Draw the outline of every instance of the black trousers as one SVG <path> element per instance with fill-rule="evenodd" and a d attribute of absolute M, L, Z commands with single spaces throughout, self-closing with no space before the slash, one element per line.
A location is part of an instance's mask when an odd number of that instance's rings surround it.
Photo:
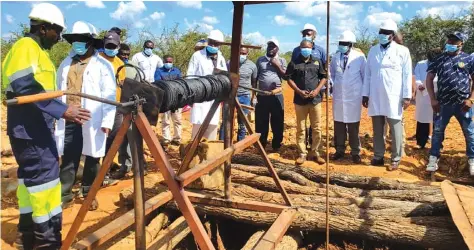
<path fill-rule="evenodd" d="M 417 145 L 418 145 L 423 148 L 424 148 L 429 138 L 429 129 L 431 124 L 429 123 L 423 123 L 417 122 L 416 131 L 416 137 Z"/>
<path fill-rule="evenodd" d="M 76 123 L 66 121 L 64 145 L 64 153 L 62 157 L 62 162 L 60 168 L 60 176 L 62 195 L 62 202 L 67 202 L 72 201 L 74 197 L 72 193 L 72 189 L 75 182 L 80 160 L 82 153 L 83 140 L 82 133 L 82 126 Z M 82 181 L 83 194 L 87 195 L 88 191 L 94 180 L 100 168 L 100 158 L 97 158 L 86 156 L 84 166 Z"/>
<path fill-rule="evenodd" d="M 130 148 L 127 135 L 125 135 L 123 139 L 123 141 L 118 151 L 118 158 L 120 167 L 120 171 L 123 171 L 128 173 L 131 169 L 132 165 L 132 161 L 131 157 Z M 109 151 L 112 144 L 123 122 L 124 117 L 122 113 L 116 112 L 113 128 L 107 138 L 106 143 L 106 156 Z"/>
<path fill-rule="evenodd" d="M 255 120 L 256 132 L 261 134 L 260 141 L 265 148 L 267 141 L 270 123 L 273 135 L 272 146 L 273 149 L 279 149 L 283 140 L 284 116 L 283 95 L 269 96 L 265 96 L 257 95 L 257 104 L 255 108 Z"/>

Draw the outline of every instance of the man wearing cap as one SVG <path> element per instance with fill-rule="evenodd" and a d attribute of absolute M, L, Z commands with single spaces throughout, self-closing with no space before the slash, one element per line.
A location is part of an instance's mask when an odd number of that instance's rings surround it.
<path fill-rule="evenodd" d="M 315 40 L 317 35 L 317 31 L 314 25 L 307 23 L 306 23 L 301 31 L 302 37 L 307 40 L 312 42 L 313 43 L 312 52 L 312 56 L 316 58 L 319 58 L 325 65 L 326 63 L 326 53 L 325 49 L 320 46 L 315 44 Z M 300 48 L 299 46 L 293 49 L 291 60 L 293 60 L 292 61 L 298 58 L 300 54 Z"/>
<path fill-rule="evenodd" d="M 62 100 L 71 105 L 79 105 L 91 110 L 91 120 L 82 126 L 75 123 L 68 122 L 61 119 L 56 122 L 56 128 L 55 132 L 59 155 L 62 155 L 62 162 L 60 168 L 60 176 L 62 187 L 62 200 L 65 206 L 73 204 L 74 198 L 72 191 L 81 156 L 85 155 L 84 169 L 81 192 L 84 197 L 87 195 L 100 167 L 100 160 L 105 154 L 107 137 L 114 124 L 115 106 L 75 96 L 63 96 Z M 92 24 L 81 21 L 73 24 L 72 33 L 64 34 L 63 38 L 72 45 L 72 50 L 59 66 L 57 82 L 58 89 L 79 92 L 108 99 L 112 101 L 116 101 L 116 83 L 114 71 L 112 64 L 98 53 L 94 45 L 102 43 L 97 37 L 97 30 Z M 99 206 L 96 199 L 89 209 L 94 211 Z"/>
<path fill-rule="evenodd" d="M 282 88 L 281 84 L 282 78 L 285 75 L 287 62 L 284 58 L 278 56 L 279 47 L 279 43 L 277 39 L 272 39 L 267 42 L 266 56 L 259 57 L 256 63 L 257 69 L 258 88 L 263 91 L 267 91 L 271 93 L 271 95 L 267 95 L 257 94 L 257 103 L 255 109 L 255 124 L 256 132 L 261 134 L 260 141 L 264 147 L 266 146 L 269 129 L 269 122 L 271 125 L 273 135 L 272 146 L 274 152 L 278 151 L 280 149 L 283 138 L 284 120 L 284 101 L 282 93 Z"/>
<path fill-rule="evenodd" d="M 386 118 L 391 129 L 392 144 L 391 165 L 387 168 L 389 171 L 398 169 L 402 154 L 403 129 L 401 121 L 404 109 L 409 106 L 412 95 L 412 68 L 410 52 L 407 48 L 393 41 L 397 31 L 397 24 L 390 19 L 382 22 L 379 32 L 379 43 L 371 48 L 368 55 L 362 92 L 362 103 L 364 107 L 368 108 L 368 115 L 372 117 L 373 128 L 374 132 L 374 157 L 371 162 L 371 165 L 378 166 L 384 166 L 385 142 L 383 136 L 383 132 Z"/>
<path fill-rule="evenodd" d="M 103 44 L 104 42 L 104 51 L 99 54 L 113 65 L 114 73 L 118 78 L 116 90 L 116 100 L 120 103 L 121 93 L 121 87 L 117 85 L 122 85 L 126 75 L 126 68 L 122 68 L 118 73 L 116 70 L 125 64 L 118 56 L 120 45 L 120 35 L 116 32 L 120 31 L 116 26 L 104 35 Z M 130 171 L 132 166 L 130 149 L 126 135 L 118 151 L 118 157 L 120 168 L 118 175 L 115 178 L 123 177 L 126 173 Z M 106 142 L 106 154 L 107 154 L 117 133 L 123 122 L 123 114 L 119 112 L 116 112 L 114 122 L 114 124 Z M 105 186 L 113 184 L 117 181 L 110 179 L 108 173 L 104 180 L 103 185 Z"/>
<path fill-rule="evenodd" d="M 7 132 L 15 159 L 19 166 L 17 171 L 18 181 L 17 195 L 19 210 L 19 219 L 17 237 L 14 246 L 18 249 L 27 249 L 56 250 L 61 248 L 62 210 L 61 205 L 61 184 L 59 178 L 59 157 L 53 134 L 54 120 L 62 118 L 81 125 L 90 119 L 90 111 L 76 106 L 67 104 L 56 99 L 7 107 Z M 49 3 L 37 3 L 29 14 L 30 24 L 30 30 L 25 36 L 14 43 L 4 58 L 2 65 L 2 82 L 7 100 L 20 96 L 37 94 L 56 90 L 56 69 L 46 50 L 50 49 L 59 41 L 61 33 L 65 27 L 64 16 L 58 7 Z"/>
<path fill-rule="evenodd" d="M 361 163 L 360 152 L 360 148 L 359 129 L 361 113 L 362 89 L 365 71 L 366 59 L 363 53 L 353 49 L 354 44 L 356 41 L 356 36 L 350 31 L 344 31 L 339 38 L 339 43 L 337 52 L 333 57 L 330 66 L 330 74 L 334 84 L 333 99 L 334 137 L 336 152 L 332 157 L 332 160 L 338 160 L 344 157 L 346 148 L 345 143 L 348 134 L 352 158 L 353 163 L 357 164 Z"/>
<path fill-rule="evenodd" d="M 437 57 L 432 63 L 428 65 L 426 83 L 434 114 L 433 122 L 434 128 L 429 160 L 426 170 L 432 172 L 437 170 L 445 130 L 452 116 L 456 118 L 460 124 L 466 141 L 466 153 L 468 160 L 470 175 L 474 177 L 474 127 L 472 106 L 474 102 L 474 88 L 471 87 L 471 79 L 474 79 L 474 58 L 468 54 L 461 51 L 464 43 L 467 39 L 463 33 L 459 32 L 455 32 L 448 35 L 443 54 Z M 433 81 L 436 76 L 438 77 L 437 85 L 438 91 L 435 96 Z"/>
<path fill-rule="evenodd" d="M 151 83 L 154 82 L 154 75 L 157 67 L 158 68 L 164 67 L 163 66 L 163 62 L 161 58 L 157 55 L 153 53 L 154 45 L 154 44 L 151 40 L 147 40 L 146 42 L 145 40 L 143 47 L 143 51 L 136 54 L 132 57 L 132 61 L 140 68 L 144 71 L 145 75 L 145 80 Z"/>
<path fill-rule="evenodd" d="M 202 76 L 211 75 L 223 71 L 227 71 L 225 59 L 219 49 L 224 40 L 224 36 L 222 32 L 218 30 L 211 30 L 208 36 L 207 46 L 203 49 L 194 53 L 189 62 L 187 72 L 187 76 Z M 213 101 L 206 101 L 208 102 L 194 103 L 191 112 L 191 123 L 193 124 L 192 133 L 192 139 L 196 136 L 200 127 L 212 106 Z M 212 118 L 208 127 L 203 136 L 209 140 L 213 140 L 217 139 L 217 130 L 219 122 L 220 113 L 220 107 L 219 107 Z"/>
<path fill-rule="evenodd" d="M 207 46 L 207 42 L 206 39 L 202 38 L 204 39 L 201 39 L 195 44 L 194 51 L 199 51 L 203 49 Z"/>

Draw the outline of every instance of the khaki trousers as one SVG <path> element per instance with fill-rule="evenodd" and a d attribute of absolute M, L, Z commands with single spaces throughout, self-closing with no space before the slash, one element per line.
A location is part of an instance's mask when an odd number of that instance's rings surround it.
<path fill-rule="evenodd" d="M 305 143 L 305 127 L 306 119 L 309 115 L 310 125 L 312 130 L 312 134 L 311 155 L 317 157 L 319 156 L 319 152 L 318 152 L 321 141 L 322 134 L 321 129 L 321 103 L 314 105 L 315 104 L 299 105 L 295 104 L 295 108 L 297 124 L 297 131 L 296 138 L 298 150 L 300 154 L 305 156 L 308 154 Z"/>
<path fill-rule="evenodd" d="M 173 128 L 174 132 L 173 136 L 173 140 L 177 141 L 181 141 L 182 127 L 182 114 L 181 109 L 179 109 L 174 112 L 168 111 L 162 114 L 162 135 L 165 140 L 171 141 L 171 133 L 170 129 L 171 121 L 173 122 Z"/>

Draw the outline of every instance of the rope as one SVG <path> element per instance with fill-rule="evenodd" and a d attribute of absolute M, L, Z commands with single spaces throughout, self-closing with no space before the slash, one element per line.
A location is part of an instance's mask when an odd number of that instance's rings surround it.
<path fill-rule="evenodd" d="M 232 87 L 230 77 L 226 74 L 216 74 L 218 75 L 198 76 L 188 76 L 193 78 L 170 80 L 163 80 L 154 82 L 153 84 L 164 91 L 163 101 L 160 110 L 161 113 L 171 110 L 173 111 L 188 105 L 218 99 L 223 99 L 228 98 Z"/>

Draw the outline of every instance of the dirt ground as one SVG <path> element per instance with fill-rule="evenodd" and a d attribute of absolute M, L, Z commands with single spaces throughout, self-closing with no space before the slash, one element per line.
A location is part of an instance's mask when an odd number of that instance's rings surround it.
<path fill-rule="evenodd" d="M 348 173 L 357 175 L 389 178 L 411 182 L 427 181 L 424 170 L 428 155 L 428 149 L 420 150 L 416 149 L 416 142 L 408 139 L 405 150 L 407 155 L 402 160 L 400 170 L 392 172 L 386 171 L 385 167 L 373 167 L 368 164 L 373 155 L 372 148 L 372 127 L 371 120 L 367 115 L 367 110 L 363 108 L 360 129 L 360 134 L 362 141 L 362 164 L 354 165 L 348 156 L 345 160 L 330 163 L 330 172 Z M 123 188 L 132 187 L 132 179 L 127 179 L 114 186 L 101 189 L 98 195 L 99 209 L 88 213 L 77 238 L 81 239 L 126 212 L 128 209 L 118 204 L 119 193 Z M 468 174 L 466 168 L 467 160 L 465 156 L 465 144 L 464 137 L 458 123 L 453 119 L 447 130 L 442 157 L 440 164 L 441 169 L 438 175 L 456 178 L 468 179 Z M 293 91 L 285 86 L 285 121 L 284 144 L 279 154 L 269 154 L 270 158 L 276 159 L 287 162 L 293 162 L 297 156 L 297 149 L 295 144 L 296 124 L 293 100 Z M 18 207 L 14 196 L 2 197 L 1 218 L 1 249 L 14 249 L 12 245 L 16 235 L 16 226 L 18 222 Z M 64 239 L 81 205 L 81 200 L 76 200 L 75 205 L 63 211 L 63 237 Z M 411 105 L 405 113 L 405 127 L 407 138 L 413 137 L 416 130 L 415 107 Z M 11 148 L 6 133 L 6 108 L 2 105 L 1 112 L 2 121 L 1 140 L 2 151 Z M 117 242 L 113 249 L 129 249 L 134 247 L 133 235 L 126 235 Z M 13 156 L 2 154 L 2 172 L 17 166 Z M 189 112 L 184 114 L 183 129 L 183 136 L 185 140 L 190 138 L 191 128 L 189 121 Z M 170 146 L 167 150 L 173 165 L 177 166 L 179 162 L 178 147 Z M 320 150 L 325 153 L 326 103 L 322 106 L 324 115 L 322 121 L 323 141 L 324 147 Z M 306 162 L 303 166 L 323 171 L 326 165 L 319 165 L 313 162 Z M 146 178 L 155 181 L 162 179 L 160 174 L 152 170 Z M 329 129 L 330 139 L 332 136 L 332 105 L 329 105 Z M 154 163 L 146 151 L 146 158 L 151 170 Z M 333 249 L 358 249 L 349 246 L 339 247 Z M 388 150 L 384 158 L 388 164 L 390 155 Z M 159 128 L 154 128 L 158 135 L 162 134 Z M 335 153 L 334 148 L 330 148 L 330 153 Z M 110 245 L 102 249 L 112 249 Z"/>

